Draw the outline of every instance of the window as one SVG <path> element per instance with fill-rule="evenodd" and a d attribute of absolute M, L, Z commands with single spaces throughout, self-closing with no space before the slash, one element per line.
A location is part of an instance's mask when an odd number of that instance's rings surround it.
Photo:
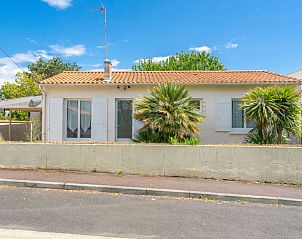
<path fill-rule="evenodd" d="M 66 103 L 67 108 L 66 127 L 66 132 L 67 130 L 66 137 L 69 139 L 78 139 L 80 138 L 87 139 L 91 138 L 91 101 L 87 100 L 67 100 Z"/>
<path fill-rule="evenodd" d="M 241 108 L 241 100 L 239 99 L 232 99 L 232 128 L 252 128 L 255 126 L 255 122 L 253 121 L 248 121 L 246 122 L 244 118 L 244 112 Z"/>
<path fill-rule="evenodd" d="M 201 110 L 201 101 L 198 99 L 194 99 L 190 101 L 195 104 L 196 104 L 199 111 Z"/>
<path fill-rule="evenodd" d="M 205 105 L 202 99 L 192 99 L 191 102 L 196 104 L 199 112 L 201 113 L 201 115 L 205 116 Z"/>

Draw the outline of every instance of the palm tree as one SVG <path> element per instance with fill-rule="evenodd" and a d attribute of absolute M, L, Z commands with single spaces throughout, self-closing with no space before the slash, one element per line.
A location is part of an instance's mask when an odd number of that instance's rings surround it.
<path fill-rule="evenodd" d="M 203 118 L 199 112 L 198 107 L 192 100 L 184 86 L 169 83 L 167 84 L 160 84 L 150 90 L 150 96 L 145 96 L 135 102 L 135 112 L 134 116 L 136 120 L 142 121 L 144 125 L 142 130 L 146 129 L 150 129 L 178 139 L 182 139 L 196 135 L 199 133 L 199 125 L 202 121 Z"/>
<path fill-rule="evenodd" d="M 278 144 L 282 144 L 282 134 L 284 129 L 289 132 L 301 136 L 301 104 L 299 103 L 300 95 L 298 91 L 292 86 L 286 86 L 282 87 L 275 87 L 272 89 L 274 92 L 275 101 L 278 106 L 278 110 L 276 113 L 277 116 L 274 122 L 278 136 Z"/>
<path fill-rule="evenodd" d="M 270 87 L 253 89 L 243 96 L 243 101 L 242 108 L 245 112 L 245 116 L 246 120 L 254 120 L 257 126 L 260 138 L 262 138 L 265 144 L 269 143 L 269 139 L 277 131 L 277 141 L 279 145 L 284 141 L 283 136 L 284 129 L 285 130 L 297 135 L 301 135 L 301 104 L 299 103 L 300 95 L 298 91 L 292 86 L 272 86 Z"/>
<path fill-rule="evenodd" d="M 256 121 L 256 126 L 259 130 L 260 138 L 261 136 L 264 140 L 265 145 L 268 143 L 269 129 L 273 120 L 277 117 L 276 112 L 278 110 L 278 106 L 275 101 L 274 97 L 269 88 L 255 88 L 246 93 L 242 99 L 242 108 L 245 112 L 245 119 L 248 121 Z"/>

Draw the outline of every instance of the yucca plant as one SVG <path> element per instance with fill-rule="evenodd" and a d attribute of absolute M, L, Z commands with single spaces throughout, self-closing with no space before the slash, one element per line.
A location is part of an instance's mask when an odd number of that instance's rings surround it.
<path fill-rule="evenodd" d="M 245 143 L 252 144 L 278 144 L 278 136 L 275 128 L 269 128 L 268 133 L 268 135 L 266 139 L 264 139 L 263 134 L 260 133 L 260 129 L 256 126 L 249 132 L 245 139 Z M 282 133 L 281 139 L 281 143 L 284 144 L 288 143 L 291 140 L 288 138 L 288 134 L 284 131 Z"/>
<path fill-rule="evenodd" d="M 199 132 L 199 126 L 202 122 L 203 116 L 199 113 L 197 105 L 192 100 L 184 86 L 168 83 L 166 84 L 160 84 L 150 90 L 150 96 L 145 96 L 141 99 L 136 100 L 135 105 L 135 112 L 134 116 L 136 120 L 142 121 L 144 125 L 141 131 L 148 130 L 165 135 L 165 138 L 175 137 L 180 140 L 189 137 L 195 137 Z"/>
<path fill-rule="evenodd" d="M 274 92 L 275 101 L 278 107 L 278 111 L 276 113 L 277 117 L 274 121 L 274 125 L 275 125 L 278 137 L 278 143 L 281 144 L 282 142 L 282 135 L 284 130 L 285 130 L 301 137 L 301 105 L 299 101 L 300 99 L 300 95 L 298 91 L 292 86 L 285 86 L 283 87 L 275 87 L 272 89 Z"/>
<path fill-rule="evenodd" d="M 245 120 L 254 120 L 256 123 L 257 131 L 264 144 L 272 143 L 273 134 L 277 135 L 277 144 L 285 143 L 283 135 L 284 131 L 285 130 L 296 135 L 301 135 L 301 105 L 299 102 L 300 95 L 293 86 L 272 86 L 270 87 L 253 89 L 246 94 L 244 96 L 242 100 L 242 108 L 245 112 Z"/>
<path fill-rule="evenodd" d="M 278 105 L 276 104 L 274 96 L 269 88 L 256 88 L 249 91 L 242 99 L 242 108 L 245 112 L 245 119 L 248 121 L 256 121 L 256 126 L 259 130 L 260 137 L 263 137 L 264 143 L 268 143 L 269 128 L 273 121 L 277 117 L 276 112 L 278 109 Z"/>

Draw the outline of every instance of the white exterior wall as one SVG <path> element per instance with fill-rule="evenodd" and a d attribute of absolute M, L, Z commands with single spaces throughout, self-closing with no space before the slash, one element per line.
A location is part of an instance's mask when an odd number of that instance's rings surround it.
<path fill-rule="evenodd" d="M 229 131 L 221 132 L 216 131 L 216 101 L 218 97 L 235 98 L 240 98 L 250 89 L 256 87 L 255 85 L 188 85 L 187 87 L 190 95 L 194 98 L 202 98 L 205 105 L 205 122 L 201 127 L 202 133 L 201 144 L 223 144 L 242 143 L 247 132 L 233 132 Z M 139 95 L 144 95 L 148 94 L 148 89 L 153 86 L 141 85 L 131 85 L 131 87 L 124 90 L 122 85 L 118 90 L 117 85 L 113 86 L 104 85 L 86 86 L 67 86 L 59 85 L 61 86 L 50 85 L 45 87 L 46 93 L 46 113 L 45 118 L 46 140 L 48 139 L 49 131 L 49 119 L 48 102 L 50 97 L 61 97 L 65 99 L 73 98 L 82 99 L 90 99 L 104 97 L 108 99 L 108 125 L 108 142 L 115 142 L 115 99 L 124 98 L 134 99 L 139 97 Z M 63 127 L 65 130 L 65 121 Z"/>

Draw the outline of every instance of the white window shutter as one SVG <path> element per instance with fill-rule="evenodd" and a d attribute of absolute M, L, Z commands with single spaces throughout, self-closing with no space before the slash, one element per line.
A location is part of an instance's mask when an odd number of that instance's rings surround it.
<path fill-rule="evenodd" d="M 49 119 L 48 136 L 48 140 L 51 142 L 62 142 L 63 140 L 63 98 L 49 98 Z"/>
<path fill-rule="evenodd" d="M 108 105 L 107 102 L 107 98 L 93 98 L 92 101 L 92 130 L 92 141 L 97 142 L 107 142 L 108 138 L 107 133 L 108 135 L 107 110 Z"/>
<path fill-rule="evenodd" d="M 141 121 L 140 121 L 133 119 L 133 138 L 135 138 L 138 132 L 143 126 L 143 122 Z"/>
<path fill-rule="evenodd" d="M 232 125 L 232 101 L 230 97 L 219 97 L 217 98 L 216 99 L 216 131 L 231 131 Z"/>

